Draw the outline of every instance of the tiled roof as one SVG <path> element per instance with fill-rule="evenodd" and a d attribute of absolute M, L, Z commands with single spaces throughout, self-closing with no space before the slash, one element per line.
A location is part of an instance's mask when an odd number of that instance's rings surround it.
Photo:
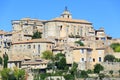
<path fill-rule="evenodd" d="M 38 38 L 40 39 L 34 39 L 26 41 L 28 40 L 25 41 L 21 41 L 15 42 L 12 44 L 18 44 L 31 43 L 54 43 L 51 41 L 49 41 L 43 38 Z"/>
<path fill-rule="evenodd" d="M 93 49 L 87 46 L 79 46 L 74 48 L 75 49 Z"/>
<path fill-rule="evenodd" d="M 54 51 L 63 51 L 63 49 L 58 47 L 57 47 L 52 50 Z"/>
<path fill-rule="evenodd" d="M 97 47 L 96 50 L 104 50 L 106 48 L 104 47 Z"/>
<path fill-rule="evenodd" d="M 5 34 L 6 32 L 2 30 L 0 30 L 0 34 Z"/>
<path fill-rule="evenodd" d="M 59 21 L 68 22 L 72 22 L 75 23 L 73 22 L 77 23 L 81 23 L 92 24 L 92 23 L 85 20 L 72 19 L 66 18 L 56 18 L 51 20 L 52 21 Z"/>
<path fill-rule="evenodd" d="M 46 60 L 44 60 L 40 62 L 34 61 L 27 61 L 21 64 L 24 65 L 29 65 L 42 64 L 46 64 L 50 61 Z"/>
<path fill-rule="evenodd" d="M 15 61 L 23 61 L 24 59 L 19 56 L 12 55 L 14 56 L 10 57 L 10 60 L 9 58 L 8 62 Z"/>

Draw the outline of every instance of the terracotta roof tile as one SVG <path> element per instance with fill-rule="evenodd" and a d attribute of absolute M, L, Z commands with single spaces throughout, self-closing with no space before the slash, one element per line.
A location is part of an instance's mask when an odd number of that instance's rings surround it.
<path fill-rule="evenodd" d="M 43 38 L 38 38 L 40 39 L 34 39 L 26 41 L 28 40 L 24 41 L 20 41 L 12 43 L 14 44 L 18 44 L 31 43 L 39 43 L 37 42 L 42 43 L 54 43 L 51 41 L 49 41 Z"/>
<path fill-rule="evenodd" d="M 85 20 L 72 19 L 66 18 L 54 18 L 56 19 L 52 19 L 52 21 L 63 21 L 70 22 L 83 23 L 92 24 L 92 23 Z"/>
<path fill-rule="evenodd" d="M 2 30 L 0 30 L 0 34 L 5 34 L 6 32 Z"/>

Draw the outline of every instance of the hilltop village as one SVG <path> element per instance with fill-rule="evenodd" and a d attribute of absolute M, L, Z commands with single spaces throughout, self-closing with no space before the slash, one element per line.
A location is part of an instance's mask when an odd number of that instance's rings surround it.
<path fill-rule="evenodd" d="M 69 69 L 71 68 L 74 62 L 78 64 L 77 70 L 90 70 L 94 69 L 94 65 L 98 63 L 104 66 L 104 70 L 108 71 L 114 68 L 114 70 L 120 70 L 120 65 L 119 63 L 112 63 L 104 62 L 104 57 L 109 54 L 113 54 L 116 58 L 120 58 L 120 57 L 119 53 L 114 52 L 114 50 L 109 46 L 113 43 L 119 43 L 120 41 L 119 39 L 112 39 L 112 37 L 106 34 L 104 28 L 100 27 L 98 30 L 94 29 L 93 25 L 94 24 L 86 20 L 76 19 L 73 18 L 72 15 L 68 9 L 66 8 L 60 16 L 52 19 L 50 20 L 41 20 L 28 18 L 24 18 L 19 20 L 12 20 L 12 31 L 10 32 L 6 32 L 2 30 L 0 32 L 0 54 L 1 58 L 5 52 L 9 57 L 8 64 L 8 68 L 12 68 L 17 67 L 21 69 L 21 68 L 29 70 L 30 69 L 39 69 L 40 73 L 46 71 L 48 64 L 51 60 L 42 58 L 43 54 L 46 51 L 50 52 L 49 51 L 53 53 L 53 56 L 58 54 L 59 53 L 63 54 L 65 56 L 66 62 L 66 63 L 69 67 Z M 39 38 L 33 38 L 33 36 L 36 32 L 40 33 L 41 37 Z M 112 67 L 112 64 L 116 65 Z"/>

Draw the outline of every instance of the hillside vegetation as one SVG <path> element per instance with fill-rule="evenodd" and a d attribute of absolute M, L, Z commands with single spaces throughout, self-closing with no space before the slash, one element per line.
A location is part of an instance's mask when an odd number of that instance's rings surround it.
<path fill-rule="evenodd" d="M 114 51 L 115 52 L 120 52 L 120 43 L 112 43 L 110 46 Z"/>

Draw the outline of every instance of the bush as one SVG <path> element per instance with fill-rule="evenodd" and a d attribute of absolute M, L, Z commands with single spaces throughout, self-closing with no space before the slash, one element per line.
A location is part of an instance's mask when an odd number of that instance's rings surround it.
<path fill-rule="evenodd" d="M 120 52 L 120 46 L 118 46 L 113 50 L 116 52 Z"/>
<path fill-rule="evenodd" d="M 87 72 L 89 74 L 94 72 L 90 69 L 88 69 Z"/>
<path fill-rule="evenodd" d="M 41 37 L 42 33 L 37 31 L 33 34 L 32 39 L 35 39 L 43 37 L 42 36 Z"/>
<path fill-rule="evenodd" d="M 82 70 L 80 74 L 81 76 L 79 77 L 83 78 L 87 78 L 88 76 L 87 72 L 83 70 Z"/>
<path fill-rule="evenodd" d="M 103 70 L 104 70 L 104 67 L 100 64 L 96 64 L 94 67 L 94 73 L 98 73 Z"/>
<path fill-rule="evenodd" d="M 84 43 L 79 40 L 80 41 L 76 41 L 74 42 L 80 45 L 80 46 L 84 46 Z"/>
<path fill-rule="evenodd" d="M 113 62 L 115 60 L 115 56 L 108 54 L 110 55 L 106 55 L 104 58 L 104 62 L 105 61 Z"/>
<path fill-rule="evenodd" d="M 65 80 L 74 80 L 74 75 L 69 74 L 65 74 L 67 75 L 64 75 Z"/>
<path fill-rule="evenodd" d="M 113 52 L 120 52 L 120 44 L 118 43 L 114 43 L 109 46 L 115 51 Z"/>

